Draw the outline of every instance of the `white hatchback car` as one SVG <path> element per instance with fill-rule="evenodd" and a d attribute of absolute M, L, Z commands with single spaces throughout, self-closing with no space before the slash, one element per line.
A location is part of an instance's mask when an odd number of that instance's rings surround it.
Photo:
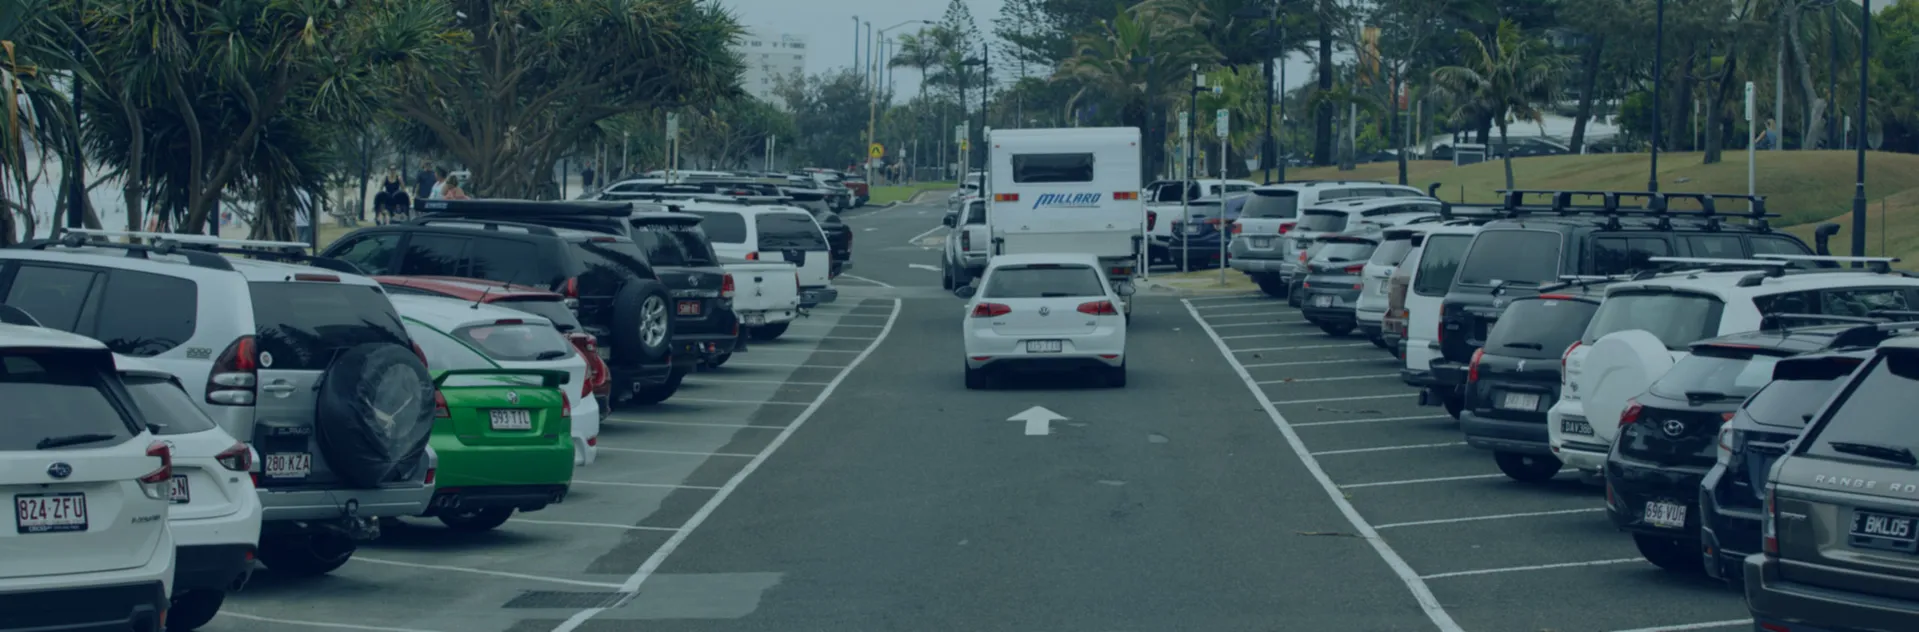
<path fill-rule="evenodd" d="M 1126 382 L 1125 346 L 1128 320 L 1120 306 L 1132 292 L 1130 286 L 1110 283 L 1095 255 L 1049 253 L 993 256 L 979 282 L 956 289 L 955 295 L 969 300 L 962 328 L 965 352 L 965 384 L 970 390 L 990 387 L 999 371 L 1035 368 L 1050 369 L 1096 369 L 1107 387 L 1124 387 Z"/>
<path fill-rule="evenodd" d="M 245 580 L 252 570 L 264 511 L 250 472 L 255 459 L 253 450 L 224 431 L 196 405 L 179 378 L 143 359 L 116 355 L 115 362 L 126 389 L 158 438 L 169 446 L 173 457 L 168 516 L 177 548 L 175 577 L 167 619 L 169 629 L 192 630 L 206 624 L 217 614 L 228 591 Z"/>
<path fill-rule="evenodd" d="M 0 524 L 0 624 L 9 629 L 46 630 L 110 629 L 158 632 L 163 622 L 175 576 L 175 543 L 168 517 L 168 492 L 174 475 L 171 448 L 149 429 L 149 422 L 117 375 L 113 354 L 97 340 L 55 330 L 14 324 L 0 324 L 0 402 L 11 403 L 0 429 L 0 497 L 5 497 L 7 521 Z"/>

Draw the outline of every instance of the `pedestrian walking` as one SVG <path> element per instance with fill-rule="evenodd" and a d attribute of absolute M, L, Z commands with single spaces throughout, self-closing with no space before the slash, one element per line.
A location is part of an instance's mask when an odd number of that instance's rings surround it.
<path fill-rule="evenodd" d="M 586 162 L 580 173 L 582 185 L 584 191 L 593 191 L 595 184 L 595 178 L 596 174 L 591 162 Z"/>
<path fill-rule="evenodd" d="M 414 175 L 413 183 L 414 187 L 414 198 L 425 199 L 429 198 L 438 181 L 435 169 L 431 160 L 422 160 L 420 168 Z"/>
<path fill-rule="evenodd" d="M 300 190 L 295 193 L 298 202 L 294 210 L 294 223 L 298 240 L 310 246 L 315 245 L 312 214 L 315 210 L 310 194 L 304 190 Z"/>
<path fill-rule="evenodd" d="M 448 172 L 443 168 L 439 168 L 435 170 L 435 182 L 432 186 L 429 199 L 445 199 L 443 195 L 448 179 Z"/>

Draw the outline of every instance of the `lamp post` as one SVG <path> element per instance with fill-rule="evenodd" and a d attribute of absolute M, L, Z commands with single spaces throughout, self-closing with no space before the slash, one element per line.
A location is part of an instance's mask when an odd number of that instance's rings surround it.
<path fill-rule="evenodd" d="M 1871 0 L 1862 0 L 1860 53 L 1859 68 L 1859 92 L 1856 118 L 1858 122 L 1859 138 L 1856 142 L 1856 179 L 1855 194 L 1852 205 L 1851 255 L 1857 257 L 1865 256 L 1866 222 L 1866 149 L 1867 111 L 1869 82 L 1869 42 L 1872 19 Z M 1860 267 L 1861 263 L 1855 262 L 1854 267 Z"/>
<path fill-rule="evenodd" d="M 960 74 L 961 83 L 960 96 L 961 113 L 959 118 L 966 131 L 965 135 L 967 148 L 962 152 L 963 159 L 960 170 L 961 183 L 971 170 L 974 152 L 971 148 L 972 128 L 970 117 L 965 111 L 968 105 L 964 95 L 967 73 L 963 70 Z M 986 61 L 982 58 L 968 58 L 962 61 L 962 67 L 979 66 L 985 67 Z M 983 73 L 981 90 L 984 90 L 985 77 Z M 985 103 L 984 96 L 980 102 Z"/>
<path fill-rule="evenodd" d="M 858 15 L 853 15 L 852 19 L 854 26 L 854 49 L 852 66 L 856 76 L 860 77 L 861 85 L 864 86 L 864 69 L 862 63 L 860 38 L 861 20 Z"/>
<path fill-rule="evenodd" d="M 1665 0 L 1657 0 L 1656 16 L 1655 55 L 1652 94 L 1654 118 L 1652 125 L 1651 155 L 1648 186 L 1648 192 L 1658 192 L 1659 183 L 1657 174 L 1662 119 L 1664 115 L 1662 107 L 1660 86 L 1662 82 L 1663 50 L 1663 33 Z"/>
<path fill-rule="evenodd" d="M 873 165 L 874 159 L 869 150 L 876 142 L 876 129 L 877 107 L 880 91 L 879 81 L 874 81 L 869 90 L 869 121 L 867 129 L 866 138 L 868 149 L 864 163 L 867 182 L 873 182 Z M 926 20 L 915 19 L 902 22 L 879 30 L 876 37 L 883 38 L 888 31 L 908 25 L 928 23 Z M 869 55 L 874 65 L 871 69 L 876 80 L 880 75 L 877 71 L 877 63 L 883 63 L 879 55 Z M 869 53 L 874 52 L 875 46 L 869 44 Z M 871 25 L 866 23 L 870 33 Z"/>
<path fill-rule="evenodd" d="M 1199 64 L 1195 63 L 1191 65 L 1192 80 L 1189 89 L 1189 106 L 1187 114 L 1187 138 L 1182 138 L 1182 144 L 1185 150 L 1185 177 L 1182 183 L 1182 200 L 1180 231 L 1186 231 L 1190 220 L 1190 204 L 1193 192 L 1197 188 L 1194 141 L 1197 134 L 1196 113 L 1197 109 L 1197 95 L 1205 89 L 1205 76 L 1199 72 Z M 1180 264 L 1182 272 L 1190 272 L 1189 240 L 1182 235 L 1181 243 Z M 1222 202 L 1222 218 L 1224 207 Z"/>

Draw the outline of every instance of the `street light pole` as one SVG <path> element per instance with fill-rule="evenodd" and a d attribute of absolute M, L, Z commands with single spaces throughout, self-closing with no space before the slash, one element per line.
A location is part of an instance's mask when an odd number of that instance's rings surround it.
<path fill-rule="evenodd" d="M 1279 15 L 1281 0 L 1275 0 L 1269 21 L 1268 36 L 1268 45 L 1265 51 L 1265 112 L 1261 150 L 1263 171 L 1270 172 L 1277 158 L 1277 152 L 1273 133 L 1274 85 L 1275 66 L 1283 63 L 1276 59 L 1278 45 L 1281 40 L 1279 33 L 1280 26 Z"/>
<path fill-rule="evenodd" d="M 864 86 L 864 70 L 862 62 L 860 39 L 861 20 L 858 15 L 853 15 L 852 18 L 854 25 L 854 33 L 855 37 L 854 42 L 853 69 L 856 76 L 860 78 L 861 85 Z"/>
<path fill-rule="evenodd" d="M 1648 184 L 1648 192 L 1658 192 L 1659 183 L 1657 173 L 1661 134 L 1661 125 L 1664 114 L 1662 107 L 1661 92 L 1663 57 L 1663 35 L 1665 0 L 1657 0 L 1656 17 L 1655 56 L 1652 92 L 1654 118 L 1652 124 L 1651 161 Z"/>
<path fill-rule="evenodd" d="M 1859 137 L 1856 143 L 1856 183 L 1852 209 L 1851 255 L 1857 257 L 1865 256 L 1866 223 L 1866 134 L 1868 127 L 1867 115 L 1868 93 L 1869 37 L 1872 21 L 1871 0 L 1862 0 L 1861 29 L 1859 72 L 1859 94 L 1856 118 L 1858 122 Z M 1859 268 L 1862 264 L 1855 262 L 1854 266 Z"/>

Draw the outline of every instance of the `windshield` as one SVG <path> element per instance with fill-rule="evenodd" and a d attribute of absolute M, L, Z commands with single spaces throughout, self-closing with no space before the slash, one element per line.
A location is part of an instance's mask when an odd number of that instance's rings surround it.
<path fill-rule="evenodd" d="M 1717 395 L 1726 399 L 1741 400 L 1755 393 L 1771 381 L 1773 369 L 1781 357 L 1772 355 L 1743 353 L 1707 348 L 1699 348 L 1674 364 L 1671 369 L 1651 385 L 1650 391 L 1660 396 L 1678 400 L 1688 400 L 1688 393 Z"/>
<path fill-rule="evenodd" d="M 1426 239 L 1419 260 L 1419 268 L 1414 279 L 1414 292 L 1421 296 L 1444 296 L 1450 289 L 1459 265 L 1461 256 L 1472 241 L 1472 235 L 1433 235 Z"/>
<path fill-rule="evenodd" d="M 387 297 L 378 286 L 325 282 L 255 282 L 250 284 L 258 348 L 263 363 L 281 371 L 318 371 L 326 369 L 341 351 L 364 344 L 410 344 L 398 316 Z"/>
<path fill-rule="evenodd" d="M 1329 211 L 1308 209 L 1302 215 L 1296 227 L 1297 230 L 1337 233 L 1344 230 L 1348 223 L 1349 214 L 1342 211 Z"/>
<path fill-rule="evenodd" d="M 1744 409 L 1749 417 L 1761 424 L 1795 430 L 1802 429 L 1809 420 L 1846 381 L 1849 375 L 1843 375 L 1829 379 L 1814 379 L 1800 380 L 1776 379 L 1763 387 L 1745 403 Z"/>
<path fill-rule="evenodd" d="M 1312 251 L 1311 260 L 1316 262 L 1337 263 L 1367 260 L 1375 251 L 1375 244 L 1368 242 L 1336 241 L 1322 241 Z"/>
<path fill-rule="evenodd" d="M 1531 230 L 1487 230 L 1480 232 L 1458 274 L 1457 283 L 1469 285 L 1491 285 L 1496 281 L 1533 285 L 1558 278 L 1561 239 L 1559 233 Z"/>
<path fill-rule="evenodd" d="M 563 332 L 581 330 L 581 322 L 567 306 L 562 298 L 557 296 L 541 296 L 537 297 L 516 298 L 492 301 L 490 304 L 511 309 L 546 318 L 552 321 L 556 329 Z"/>
<path fill-rule="evenodd" d="M 1373 252 L 1368 261 L 1369 265 L 1394 266 L 1400 264 L 1413 249 L 1411 238 L 1400 238 L 1398 239 L 1389 239 L 1381 243 Z"/>
<path fill-rule="evenodd" d="M 19 353 L 0 352 L 0 400 L 9 403 L 6 414 L 0 416 L 0 462 L 6 462 L 8 451 L 97 448 L 116 445 L 133 437 L 135 428 L 114 400 L 103 354 L 46 353 L 27 350 Z M 52 438 L 94 436 L 98 439 L 63 447 L 48 443 Z M 24 478 L 27 466 L 21 465 L 16 468 Z"/>
<path fill-rule="evenodd" d="M 1514 301 L 1507 307 L 1488 334 L 1485 344 L 1488 353 L 1527 359 L 1556 359 L 1562 356 L 1568 347 L 1579 339 L 1597 308 L 1596 304 L 1586 301 L 1543 298 L 1528 298 Z"/>
<path fill-rule="evenodd" d="M 759 233 L 758 251 L 776 251 L 788 249 L 798 249 L 812 251 L 829 250 L 823 233 L 817 222 L 805 213 L 761 213 L 757 218 Z"/>
<path fill-rule="evenodd" d="M 552 327 L 542 323 L 523 323 L 510 319 L 491 324 L 464 327 L 452 332 L 456 337 L 494 360 L 512 362 L 527 362 L 559 360 L 574 355 L 574 347 Z"/>
<path fill-rule="evenodd" d="M 1251 219 L 1289 219 L 1297 216 L 1298 193 L 1290 190 L 1255 190 L 1245 202 L 1241 217 Z"/>
<path fill-rule="evenodd" d="M 1098 297 L 1107 295 L 1097 269 L 1081 265 L 1050 265 L 1036 264 L 999 267 L 989 271 L 985 288 L 981 295 L 984 298 L 1013 299 L 1059 297 Z"/>
<path fill-rule="evenodd" d="M 157 434 L 165 436 L 198 433 L 214 429 L 216 425 L 207 415 L 196 406 L 181 384 L 174 379 L 139 375 L 128 375 L 123 380 L 134 403 L 149 424 L 155 427 Z"/>
<path fill-rule="evenodd" d="M 1919 353 L 1902 350 L 1883 353 L 1882 359 L 1869 366 L 1848 392 L 1832 404 L 1827 417 L 1802 440 L 1810 444 L 1805 452 L 1824 458 L 1882 463 L 1886 461 L 1866 458 L 1861 452 L 1877 452 L 1871 449 L 1861 450 L 1842 445 L 1877 446 L 1919 454 L 1919 434 L 1912 431 L 1910 411 L 1919 410 Z"/>
<path fill-rule="evenodd" d="M 1592 344 L 1605 335 L 1626 330 L 1645 330 L 1657 337 L 1671 350 L 1685 350 L 1693 342 L 1717 335 L 1723 304 L 1716 298 L 1701 294 L 1640 291 L 1615 293 L 1606 297 L 1591 321 L 1582 340 L 1583 344 Z"/>

